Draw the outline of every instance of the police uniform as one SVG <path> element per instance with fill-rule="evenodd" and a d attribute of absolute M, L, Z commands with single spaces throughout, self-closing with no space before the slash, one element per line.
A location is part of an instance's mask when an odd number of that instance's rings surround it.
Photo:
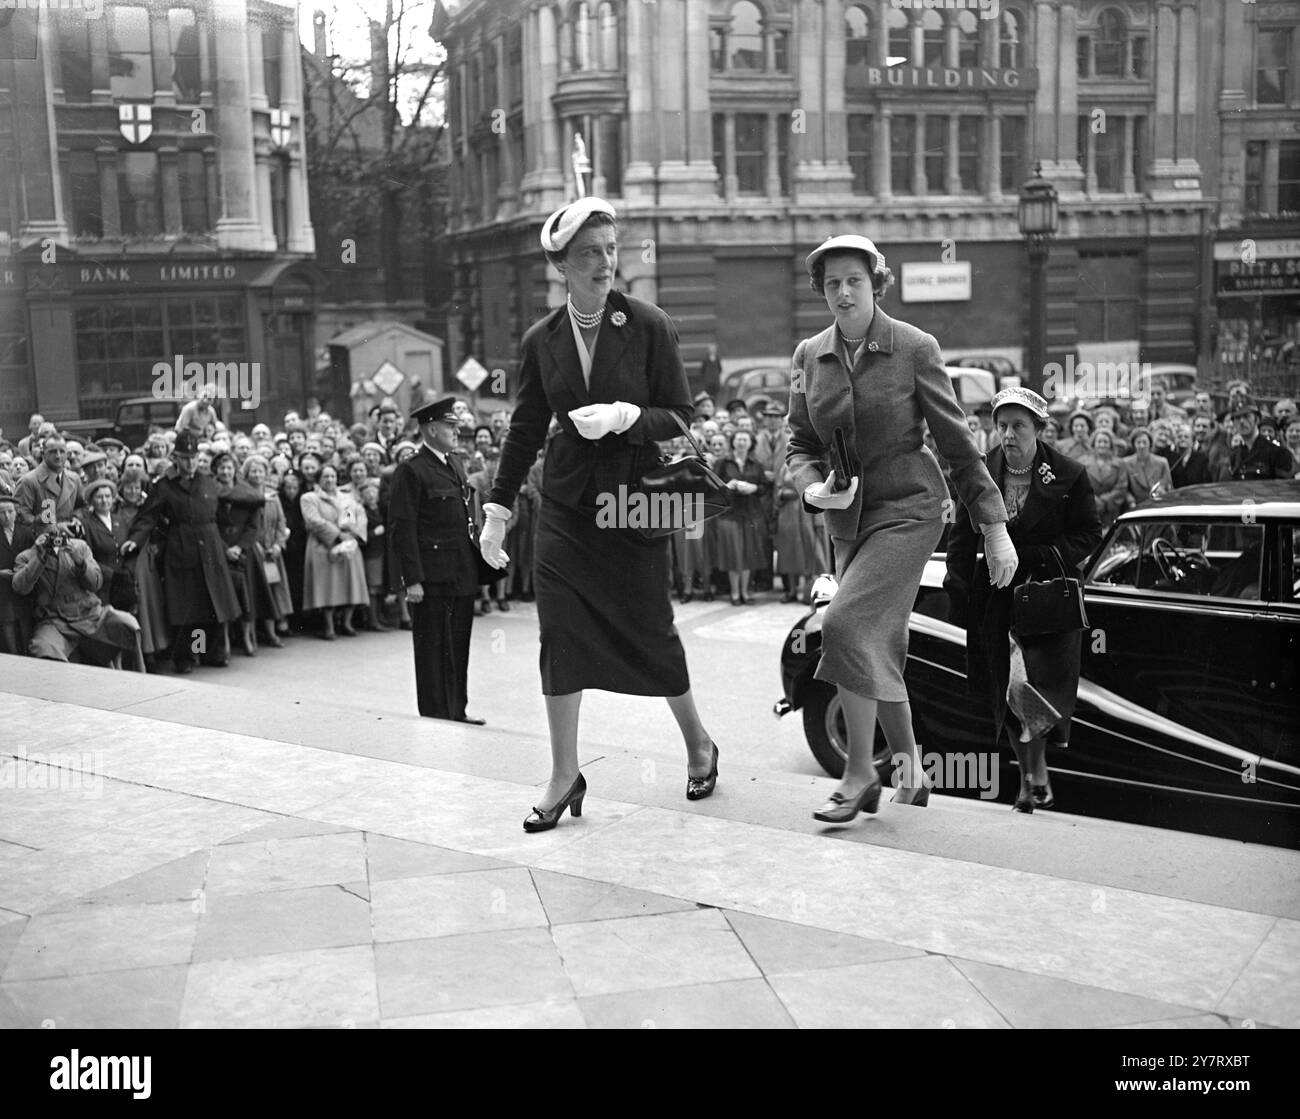
<path fill-rule="evenodd" d="M 427 717 L 477 722 L 466 717 L 467 677 L 473 609 L 479 583 L 477 553 L 467 501 L 468 485 L 465 468 L 455 453 L 441 454 L 426 444 L 416 454 L 395 468 L 390 489 L 388 532 L 402 586 L 422 585 L 423 601 L 410 604 L 419 715 Z M 411 413 L 421 424 L 452 417 L 452 397 Z"/>
<path fill-rule="evenodd" d="M 1295 470 L 1290 453 L 1284 447 L 1258 432 L 1251 447 L 1247 448 L 1244 443 L 1232 449 L 1230 479 L 1236 481 L 1246 480 L 1289 479 L 1293 477 Z"/>

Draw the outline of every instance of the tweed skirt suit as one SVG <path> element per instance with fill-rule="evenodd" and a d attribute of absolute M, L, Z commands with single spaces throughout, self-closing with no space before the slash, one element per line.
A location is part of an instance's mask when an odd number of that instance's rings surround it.
<path fill-rule="evenodd" d="M 867 698 L 900 703 L 908 698 L 903 678 L 908 642 L 908 622 L 925 564 L 941 537 L 944 519 L 953 520 L 956 512 L 938 460 L 922 441 L 927 424 L 960 496 L 976 523 L 1006 522 L 1003 498 L 987 471 L 954 393 L 935 338 L 910 325 L 890 318 L 877 307 L 855 361 L 848 353 L 835 325 L 800 343 L 794 354 L 787 462 L 800 494 L 830 472 L 826 461 L 835 427 L 843 428 L 860 486 L 850 508 L 825 511 L 840 587 L 823 616 L 823 653 L 815 676 Z"/>

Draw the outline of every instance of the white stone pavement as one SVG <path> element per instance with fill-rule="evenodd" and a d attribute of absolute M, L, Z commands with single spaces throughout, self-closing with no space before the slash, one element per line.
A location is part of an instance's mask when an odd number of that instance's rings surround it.
<path fill-rule="evenodd" d="M 328 705 L 331 680 L 312 709 L 181 680 L 0 657 L 0 1027 L 524 1026 L 979 1027 L 1300 1025 L 1300 854 L 1047 812 L 1019 818 L 1004 807 L 935 796 L 927 809 L 888 805 L 849 829 L 824 830 L 808 817 L 830 782 L 729 767 L 724 750 L 717 795 L 695 805 L 684 800 L 685 773 L 628 753 L 583 757 L 590 789 L 582 819 L 532 837 L 519 827 L 546 773 L 544 740 L 396 715 L 382 720 Z"/>

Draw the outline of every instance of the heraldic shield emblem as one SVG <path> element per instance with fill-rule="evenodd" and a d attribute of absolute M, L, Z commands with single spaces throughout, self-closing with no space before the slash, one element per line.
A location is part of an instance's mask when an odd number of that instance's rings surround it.
<path fill-rule="evenodd" d="M 119 104 L 119 128 L 121 133 L 129 143 L 138 144 L 148 139 L 152 132 L 152 106 L 146 104 L 131 103 L 127 104 Z"/>

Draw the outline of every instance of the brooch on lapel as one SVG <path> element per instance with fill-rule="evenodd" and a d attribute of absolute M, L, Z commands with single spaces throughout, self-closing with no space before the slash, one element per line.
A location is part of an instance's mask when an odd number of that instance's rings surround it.
<path fill-rule="evenodd" d="M 1048 463 L 1044 462 L 1040 464 L 1038 472 L 1044 484 L 1050 485 L 1055 480 L 1055 476 Z"/>
<path fill-rule="evenodd" d="M 870 352 L 877 352 L 879 348 L 879 344 L 874 340 L 869 342 L 867 347 Z"/>
<path fill-rule="evenodd" d="M 628 319 L 626 314 L 620 310 L 616 310 L 611 316 L 610 320 L 613 326 L 621 327 L 627 324 Z"/>

